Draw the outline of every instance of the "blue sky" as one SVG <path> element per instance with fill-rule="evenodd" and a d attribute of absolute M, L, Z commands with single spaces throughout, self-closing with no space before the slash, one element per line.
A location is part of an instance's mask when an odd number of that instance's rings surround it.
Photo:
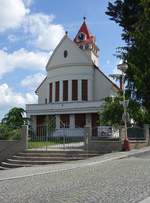
<path fill-rule="evenodd" d="M 78 31 L 83 21 L 83 16 L 87 16 L 87 23 L 90 30 L 96 37 L 97 44 L 100 49 L 100 59 L 99 61 L 101 70 L 107 75 L 116 72 L 116 66 L 119 61 L 115 56 L 116 48 L 123 45 L 121 38 L 121 28 L 112 21 L 105 14 L 106 9 L 108 4 L 108 0 L 78 0 L 74 1 L 68 0 L 9 0 L 0 0 L 0 80 L 0 120 L 9 110 L 9 109 L 15 106 L 25 108 L 25 103 L 34 103 L 38 100 L 34 92 L 36 88 L 45 76 L 45 66 L 49 57 L 56 46 L 63 36 L 66 29 L 70 38 L 73 39 Z"/>

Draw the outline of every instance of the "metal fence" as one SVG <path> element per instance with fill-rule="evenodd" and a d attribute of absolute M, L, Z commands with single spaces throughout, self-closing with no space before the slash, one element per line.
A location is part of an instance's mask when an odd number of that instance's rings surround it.
<path fill-rule="evenodd" d="M 144 131 L 144 128 L 138 126 L 134 126 L 132 127 L 128 127 L 127 131 L 128 139 L 133 140 L 142 140 L 146 139 Z"/>
<path fill-rule="evenodd" d="M 35 130 L 31 130 L 30 128 L 29 135 L 29 145 L 28 143 L 29 148 L 48 149 L 55 149 L 53 148 L 61 149 L 74 148 L 83 148 L 84 146 L 84 137 L 85 133 L 84 132 L 84 128 L 67 128 L 63 127 L 59 129 L 55 128 L 51 128 L 50 126 L 46 125 L 38 125 Z"/>

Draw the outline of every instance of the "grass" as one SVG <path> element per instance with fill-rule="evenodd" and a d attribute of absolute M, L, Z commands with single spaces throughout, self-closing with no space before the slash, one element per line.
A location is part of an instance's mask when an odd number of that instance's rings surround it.
<path fill-rule="evenodd" d="M 58 137 L 60 138 L 56 138 L 49 140 L 46 141 L 44 140 L 39 141 L 41 140 L 29 140 L 28 143 L 28 147 L 29 149 L 36 148 L 43 148 L 47 146 L 58 144 L 63 144 L 64 142 L 63 137 Z M 70 137 L 66 139 L 65 140 L 65 144 L 75 142 L 79 142 L 83 141 L 80 137 L 72 138 L 74 137 Z"/>
<path fill-rule="evenodd" d="M 28 143 L 28 147 L 29 149 L 36 148 L 41 148 L 51 145 L 58 144 L 62 144 L 63 142 L 59 140 L 60 141 L 29 141 Z"/>

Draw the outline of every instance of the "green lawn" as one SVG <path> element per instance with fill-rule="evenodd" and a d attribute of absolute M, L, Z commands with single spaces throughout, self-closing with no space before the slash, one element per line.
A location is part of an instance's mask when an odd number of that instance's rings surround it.
<path fill-rule="evenodd" d="M 28 147 L 29 149 L 36 148 L 43 148 L 50 145 L 61 144 L 63 144 L 64 142 L 63 137 L 59 138 L 55 138 L 47 141 L 31 140 L 28 141 Z M 76 137 L 77 138 L 70 137 L 66 139 L 65 138 L 65 144 L 75 142 L 79 142 L 84 141 L 80 138 Z"/>
<path fill-rule="evenodd" d="M 62 144 L 63 142 L 59 140 L 60 141 L 46 141 L 48 142 L 44 141 L 29 141 L 28 143 L 28 147 L 29 149 L 36 148 L 40 148 L 45 147 L 51 145 L 58 144 Z"/>

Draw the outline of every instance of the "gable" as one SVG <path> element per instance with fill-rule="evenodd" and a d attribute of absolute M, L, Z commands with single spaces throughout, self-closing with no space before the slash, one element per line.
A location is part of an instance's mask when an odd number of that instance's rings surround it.
<path fill-rule="evenodd" d="M 73 65 L 71 66 L 78 65 L 91 65 L 92 63 L 92 61 L 88 55 L 83 51 L 71 40 L 65 35 L 54 51 L 51 57 L 48 62 L 47 66 L 46 67 L 47 71 L 52 69 L 61 67 L 68 66 Z"/>
<path fill-rule="evenodd" d="M 40 88 L 44 85 L 45 85 L 47 78 L 46 76 L 40 84 L 35 91 L 36 94 L 38 94 Z"/>
<path fill-rule="evenodd" d="M 97 100 L 103 99 L 107 97 L 109 97 L 113 95 L 117 95 L 118 94 L 120 90 L 117 85 L 114 84 L 101 70 L 100 71 L 98 67 L 94 66 L 94 79 L 95 77 L 94 84 L 94 99 Z"/>

